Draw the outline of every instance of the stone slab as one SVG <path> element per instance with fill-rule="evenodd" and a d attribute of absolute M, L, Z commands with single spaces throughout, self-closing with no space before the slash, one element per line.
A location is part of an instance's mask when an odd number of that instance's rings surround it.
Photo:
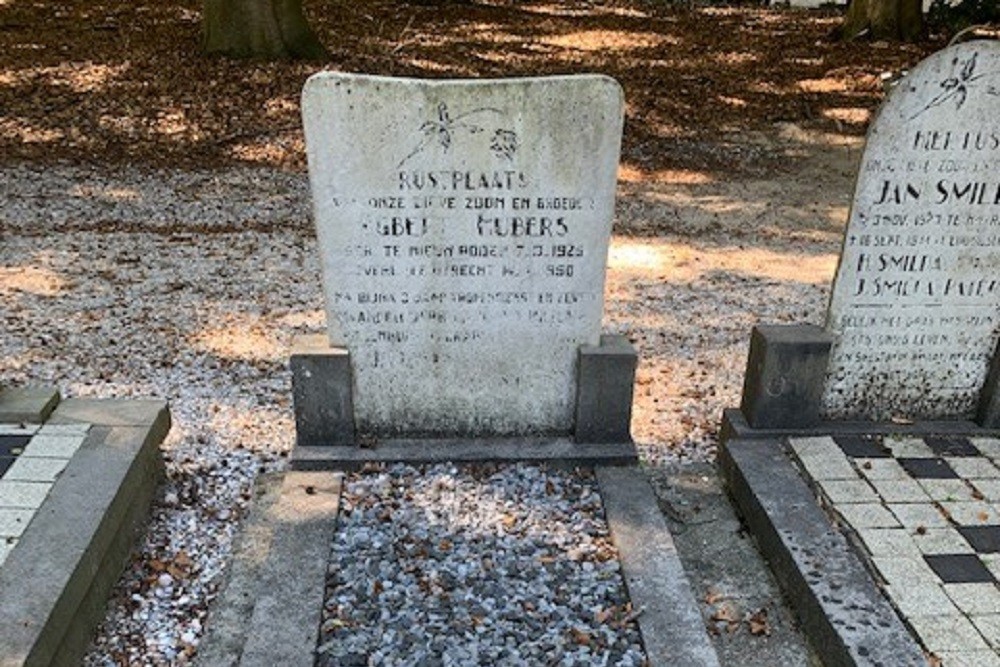
<path fill-rule="evenodd" d="M 53 435 L 59 431 L 50 427 L 66 426 L 66 433 L 74 432 L 71 427 L 75 425 L 96 424 L 107 426 L 153 426 L 162 429 L 155 434 L 162 438 L 169 429 L 169 414 L 165 401 L 154 399 L 96 399 L 70 398 L 62 401 L 43 427 L 40 432 Z"/>
<path fill-rule="evenodd" d="M 598 465 L 609 466 L 630 466 L 638 464 L 638 453 L 633 443 L 598 444 L 576 443 L 567 438 L 543 439 L 494 438 L 490 439 L 434 439 L 414 440 L 392 439 L 378 442 L 375 447 L 297 447 L 292 451 L 291 467 L 296 470 L 356 470 L 371 462 L 389 463 L 403 462 L 412 464 L 510 462 L 543 463 L 547 465 L 569 467 Z"/>
<path fill-rule="evenodd" d="M 327 336 L 321 335 L 298 336 L 294 339 L 289 363 L 292 374 L 293 399 L 296 424 L 296 442 L 297 446 L 352 445 L 356 439 L 354 418 L 353 379 L 350 353 L 346 348 L 330 346 Z"/>
<path fill-rule="evenodd" d="M 869 130 L 827 318 L 827 328 L 835 335 L 823 404 L 826 416 L 836 419 L 968 419 L 974 416 L 1000 332 L 1000 148 L 1000 44 L 994 41 L 971 41 L 941 50 L 920 63 L 893 88 Z"/>
<path fill-rule="evenodd" d="M 742 397 L 741 410 L 753 427 L 783 427 L 812 426 L 820 422 L 820 401 L 832 337 L 822 329 L 813 325 L 756 325 L 752 332 Z"/>
<path fill-rule="evenodd" d="M 632 441 L 630 429 L 633 399 L 635 374 L 638 359 L 635 347 L 623 336 L 602 334 L 599 346 L 584 345 L 580 347 L 578 365 L 578 385 L 574 435 L 575 442 L 600 443 L 627 443 Z"/>
<path fill-rule="evenodd" d="M 153 402 L 144 406 L 151 420 L 141 425 L 95 425 L 54 484 L 31 523 L 0 569 L 0 658 L 0 667 L 79 664 L 97 623 L 103 618 L 107 596 L 124 567 L 136 530 L 144 520 L 163 469 L 158 447 L 169 427 L 170 417 L 164 402 L 157 402 L 160 410 L 152 411 Z M 119 402 L 110 402 L 106 413 L 91 401 L 88 410 L 95 424 L 101 424 L 101 416 L 116 422 L 123 408 Z"/>
<path fill-rule="evenodd" d="M 335 533 L 342 477 L 334 473 L 289 472 L 263 482 L 257 491 L 254 511 L 234 555 L 234 563 L 228 582 L 209 618 L 206 638 L 195 664 L 204 667 L 269 667 L 276 665 L 313 667 L 325 590 L 330 547 Z"/>
<path fill-rule="evenodd" d="M 352 353 L 356 425 L 359 434 L 386 437 L 470 437 L 572 434 L 576 398 L 577 348 L 599 343 L 607 254 L 611 230 L 623 112 L 622 91 L 615 80 L 595 75 L 468 81 L 400 79 L 326 72 L 310 77 L 303 92 L 303 116 L 316 225 L 321 254 L 330 344 L 346 346 Z"/>
<path fill-rule="evenodd" d="M 781 428 L 753 428 L 739 409 L 730 408 L 723 411 L 723 417 L 720 429 L 720 439 L 769 439 L 794 436 L 818 436 L 872 434 L 913 435 L 917 436 L 929 433 L 948 435 L 975 437 L 995 437 L 998 430 L 985 428 L 974 422 L 963 420 L 935 421 L 917 421 L 909 423 L 857 421 L 824 421 L 813 427 Z"/>
<path fill-rule="evenodd" d="M 650 667 L 719 667 L 718 657 L 707 636 L 705 624 L 669 531 L 652 490 L 642 472 L 634 468 L 600 468 L 596 470 L 610 532 L 617 549 L 633 609 L 642 610 L 637 620 Z"/>
<path fill-rule="evenodd" d="M 50 387 L 23 387 L 0 389 L 0 423 L 12 424 L 25 423 L 37 424 L 45 421 L 59 403 L 60 397 L 58 390 Z"/>
<path fill-rule="evenodd" d="M 811 648 L 791 610 L 785 601 L 772 572 L 731 503 L 718 467 L 713 463 L 685 461 L 645 469 L 683 565 L 704 618 L 708 619 L 709 635 L 721 664 L 727 666 L 818 667 L 823 664 Z M 765 634 L 752 634 L 750 624 L 752 618 L 767 624 Z"/>
<path fill-rule="evenodd" d="M 829 667 L 892 665 L 896 667 L 925 667 L 927 663 L 922 651 L 873 582 L 865 568 L 846 540 L 819 507 L 813 494 L 792 463 L 779 439 L 729 439 L 720 446 L 719 462 L 734 500 L 801 621 L 804 630 Z"/>
<path fill-rule="evenodd" d="M 274 527 L 269 518 L 269 513 L 280 497 L 284 475 L 280 473 L 259 475 L 254 485 L 252 506 L 233 548 L 231 562 L 218 596 L 212 606 L 194 662 L 195 667 L 230 667 L 238 665 L 251 628 L 249 622 L 260 590 L 263 573 L 274 539 Z"/>

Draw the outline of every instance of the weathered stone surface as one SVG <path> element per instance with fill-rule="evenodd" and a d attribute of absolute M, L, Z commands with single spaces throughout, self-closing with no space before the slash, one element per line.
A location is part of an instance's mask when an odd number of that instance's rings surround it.
<path fill-rule="evenodd" d="M 759 325 L 753 327 L 741 405 L 741 409 L 749 424 L 755 428 L 792 428 L 813 426 L 820 422 L 820 401 L 832 337 L 821 328 L 813 325 Z"/>
<path fill-rule="evenodd" d="M 579 353 L 576 416 L 574 438 L 577 443 L 632 443 L 630 431 L 635 373 L 637 362 L 636 350 L 625 336 L 611 335 L 602 335 L 600 346 L 581 346 Z"/>
<path fill-rule="evenodd" d="M 325 335 L 299 336 L 294 340 L 289 364 L 292 374 L 293 399 L 296 424 L 296 446 L 321 446 L 354 445 L 355 439 L 353 396 L 353 385 L 349 351 L 341 347 L 331 347 Z"/>
<path fill-rule="evenodd" d="M 331 343 L 351 350 L 355 381 L 355 414 L 358 433 L 384 436 L 539 435 L 567 434 L 572 430 L 575 404 L 575 368 L 578 346 L 599 343 L 607 249 L 610 235 L 622 118 L 622 95 L 616 81 L 599 76 L 473 81 L 431 81 L 323 73 L 310 78 L 303 93 L 303 111 Z"/>
<path fill-rule="evenodd" d="M 968 418 L 973 416 L 1000 330 L 1000 46 L 996 42 L 972 41 L 942 51 L 921 62 L 890 94 L 869 132 L 828 315 L 828 328 L 838 339 L 833 348 L 823 402 L 826 414 L 832 418 L 909 419 Z"/>

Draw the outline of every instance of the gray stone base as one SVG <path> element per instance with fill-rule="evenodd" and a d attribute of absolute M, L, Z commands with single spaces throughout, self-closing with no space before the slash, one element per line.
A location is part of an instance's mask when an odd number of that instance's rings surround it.
<path fill-rule="evenodd" d="M 211 614 L 195 664 L 199 667 L 273 667 L 313 667 L 325 590 L 329 551 L 335 530 L 340 496 L 341 476 L 330 473 L 290 472 L 266 477 L 258 481 L 253 509 L 235 551 L 227 582 Z"/>
<path fill-rule="evenodd" d="M 331 345 L 324 335 L 308 335 L 295 338 L 290 359 L 296 427 L 296 443 L 298 447 L 348 447 L 358 445 L 360 439 L 354 418 L 353 373 L 349 349 Z M 630 432 L 634 379 L 637 362 L 637 352 L 626 338 L 616 335 L 602 335 L 598 345 L 581 346 L 578 353 L 577 397 L 573 432 L 548 435 L 572 435 L 572 439 L 581 446 L 618 444 L 631 447 L 632 440 Z M 483 447 L 490 447 L 491 440 L 484 438 Z M 524 460 L 537 460 L 530 453 Z M 509 460 L 505 453 L 501 459 Z"/>
<path fill-rule="evenodd" d="M 653 491 L 643 473 L 636 469 L 597 468 L 597 474 L 610 533 L 618 550 L 623 573 L 633 608 L 643 610 L 637 619 L 649 665 L 679 667 L 718 667 L 719 660 L 707 635 L 704 621 Z"/>
<path fill-rule="evenodd" d="M 918 436 L 933 434 L 945 436 L 996 437 L 998 429 L 985 428 L 972 421 L 955 420 L 949 421 L 922 421 L 910 423 L 873 422 L 857 421 L 826 421 L 810 427 L 794 428 L 767 428 L 757 429 L 750 426 L 739 409 L 728 409 L 724 411 L 720 432 L 720 441 L 735 439 L 765 439 L 853 434 L 854 435 L 911 435 Z"/>
<path fill-rule="evenodd" d="M 290 465 L 296 470 L 358 470 L 367 463 L 389 463 L 402 462 L 414 464 L 452 463 L 529 462 L 568 467 L 585 466 L 628 466 L 638 464 L 638 455 L 634 444 L 579 444 L 567 438 L 541 439 L 504 438 L 500 439 L 458 440 L 438 439 L 416 440 L 386 440 L 371 448 L 348 447 L 295 447 Z"/>
<path fill-rule="evenodd" d="M 867 570 L 842 533 L 835 528 L 786 452 L 783 437 L 758 432 L 747 438 L 745 422 L 735 418 L 736 410 L 727 413 L 727 434 L 720 447 L 719 462 L 730 492 L 802 624 L 803 630 L 829 667 L 862 665 L 925 666 L 927 662 L 921 649 L 875 584 Z M 849 432 L 858 433 L 861 425 L 853 425 Z M 836 427 L 821 432 L 828 436 Z M 809 434 L 821 433 L 813 428 Z"/>
<path fill-rule="evenodd" d="M 146 518 L 162 469 L 159 446 L 170 427 L 168 406 L 162 401 L 106 401 L 72 399 L 62 402 L 47 422 L 55 424 L 91 423 L 87 439 L 68 464 L 0 570 L 0 667 L 78 665 L 97 625 L 104 616 L 107 597 L 121 573 L 138 530 Z"/>
<path fill-rule="evenodd" d="M 60 393 L 54 388 L 48 387 L 0 388 L 0 422 L 9 424 L 22 423 L 38 424 L 44 422 L 55 409 L 60 399 Z"/>

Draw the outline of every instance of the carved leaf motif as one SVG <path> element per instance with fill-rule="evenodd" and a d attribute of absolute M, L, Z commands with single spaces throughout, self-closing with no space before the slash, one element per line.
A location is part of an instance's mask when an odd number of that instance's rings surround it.
<path fill-rule="evenodd" d="M 963 66 L 961 73 L 961 77 L 963 81 L 968 81 L 972 76 L 974 72 L 978 53 L 974 53 L 968 61 Z"/>

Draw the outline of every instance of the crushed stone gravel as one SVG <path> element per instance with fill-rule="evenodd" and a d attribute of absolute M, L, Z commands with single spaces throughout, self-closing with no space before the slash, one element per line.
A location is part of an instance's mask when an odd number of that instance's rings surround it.
<path fill-rule="evenodd" d="M 425 470 L 399 464 L 384 471 L 355 475 L 346 482 L 341 517 L 333 545 L 317 666 L 324 667 L 363 665 L 604 665 L 635 666 L 645 664 L 641 641 L 603 514 L 600 495 L 592 475 L 548 472 L 533 466 L 479 467 L 469 471 L 442 464 Z"/>

